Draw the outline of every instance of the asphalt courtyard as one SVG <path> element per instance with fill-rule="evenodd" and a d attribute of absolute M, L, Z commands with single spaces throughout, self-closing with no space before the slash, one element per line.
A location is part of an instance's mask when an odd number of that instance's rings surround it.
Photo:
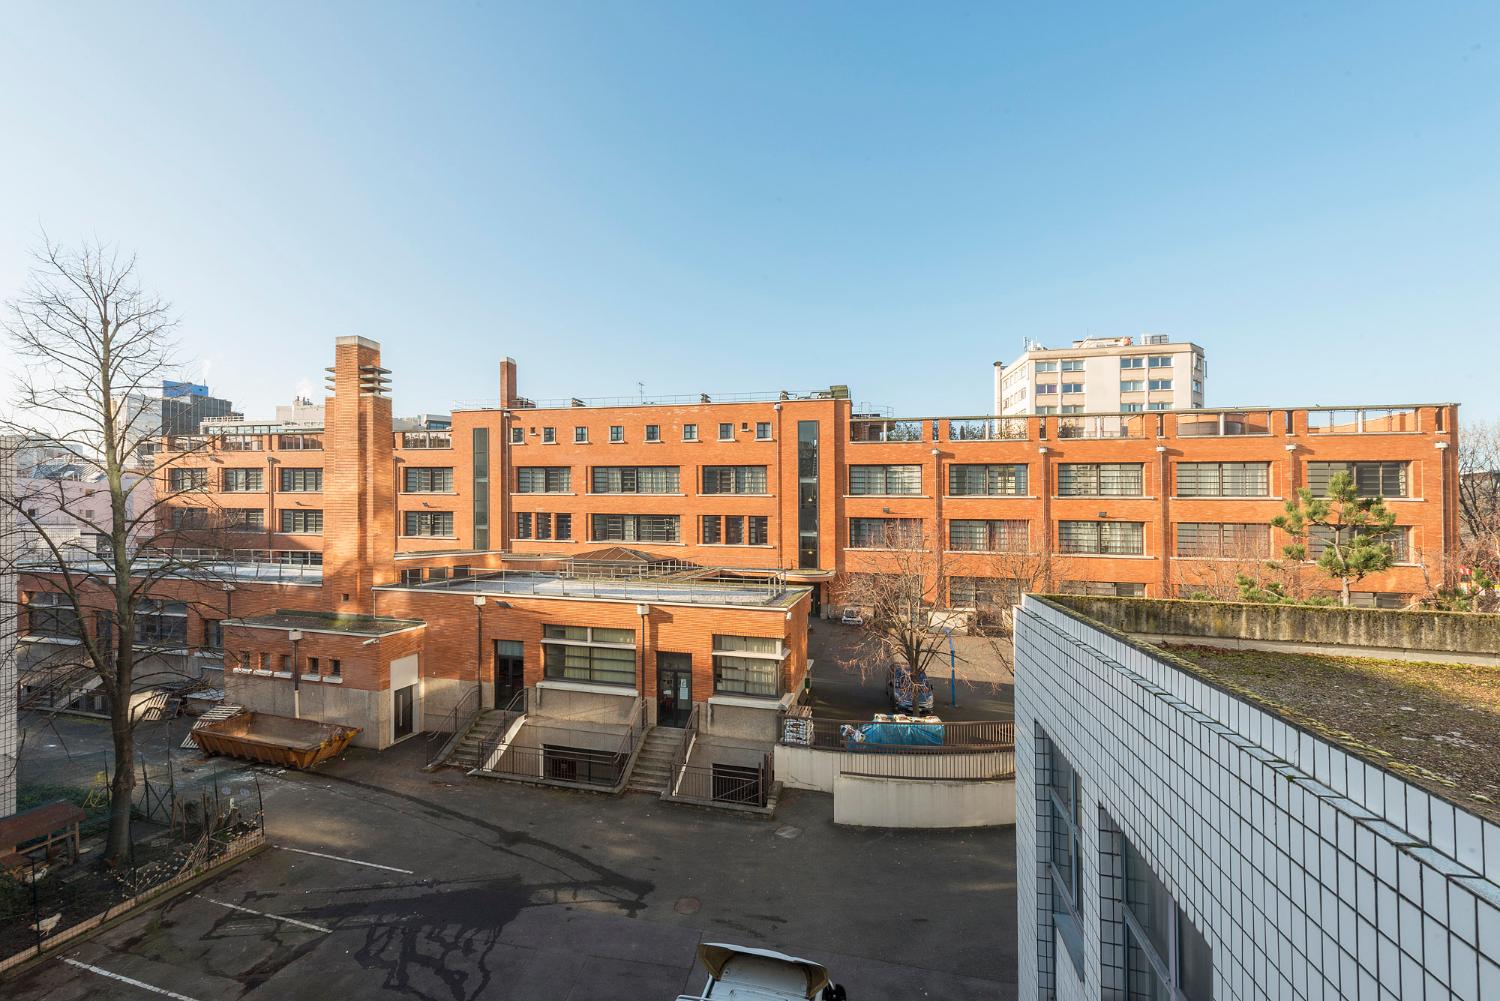
<path fill-rule="evenodd" d="M 263 790 L 271 848 L 162 905 L 142 911 L 0 983 L 0 996 L 17 999 L 192 999 L 408 998 L 426 1001 L 668 999 L 702 989 L 704 974 L 694 963 L 698 942 L 721 941 L 778 949 L 824 963 L 854 1001 L 932 997 L 953 1001 L 1016 997 L 1014 833 L 1010 830 L 903 832 L 835 827 L 827 795 L 791 792 L 772 821 L 665 804 L 643 794 L 618 797 L 523 787 L 446 772 L 424 774 L 421 738 L 382 754 L 357 751 L 310 774 L 254 769 Z M 249 782 L 249 770 L 224 778 L 233 787 Z"/>

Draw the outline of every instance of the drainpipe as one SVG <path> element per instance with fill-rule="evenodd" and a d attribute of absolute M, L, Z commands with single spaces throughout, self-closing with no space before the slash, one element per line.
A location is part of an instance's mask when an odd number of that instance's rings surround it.
<path fill-rule="evenodd" d="M 298 655 L 298 645 L 304 636 L 301 630 L 290 630 L 288 634 L 292 649 L 293 711 L 293 718 L 300 718 L 300 665 Z"/>
<path fill-rule="evenodd" d="M 1161 597 L 1169 599 L 1173 597 L 1170 584 L 1172 564 L 1175 552 L 1169 540 L 1170 526 L 1169 483 L 1167 449 L 1166 445 L 1157 445 L 1155 449 L 1158 457 L 1159 467 L 1159 508 L 1160 516 L 1159 520 L 1158 543 L 1160 554 L 1161 571 L 1160 575 Z"/>
<path fill-rule="evenodd" d="M 483 607 L 486 602 L 486 597 L 482 595 L 476 595 L 473 599 L 473 603 L 476 609 L 476 662 L 475 671 L 476 693 L 476 711 L 483 711 L 482 684 L 483 647 L 482 641 L 483 621 Z"/>
<path fill-rule="evenodd" d="M 783 518 L 784 508 L 781 501 L 785 493 L 782 477 L 782 449 L 783 445 L 782 404 L 778 401 L 773 407 L 775 414 L 774 444 L 775 464 L 775 498 L 774 503 L 776 527 L 776 566 L 786 566 L 784 547 L 784 531 Z M 800 482 L 793 495 L 800 498 Z M 746 529 L 748 536 L 748 523 Z"/>
<path fill-rule="evenodd" d="M 636 604 L 636 611 L 640 619 L 640 639 L 638 644 L 639 654 L 639 673 L 638 692 L 643 702 L 649 720 L 651 716 L 651 700 L 646 700 L 647 687 L 646 682 L 648 619 L 650 611 L 650 605 L 645 603 Z"/>

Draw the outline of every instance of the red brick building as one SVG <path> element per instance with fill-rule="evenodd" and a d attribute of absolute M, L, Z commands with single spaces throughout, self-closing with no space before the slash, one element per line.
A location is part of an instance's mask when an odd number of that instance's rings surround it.
<path fill-rule="evenodd" d="M 324 428 L 222 436 L 169 466 L 164 492 L 200 484 L 170 501 L 178 524 L 228 524 L 213 542 L 234 568 L 232 593 L 204 583 L 190 598 L 183 649 L 222 649 L 227 688 L 249 703 L 288 710 L 294 686 L 302 709 L 365 725 L 377 747 L 432 724 L 477 685 L 489 705 L 523 685 L 600 685 L 644 699 L 654 719 L 664 679 L 691 703 L 781 698 L 798 688 L 806 671 L 806 619 L 836 602 L 839 577 L 885 570 L 893 539 L 921 549 L 949 604 L 958 609 L 1006 602 L 1018 577 L 1029 587 L 1154 596 L 1220 590 L 1239 567 L 1259 565 L 1286 541 L 1267 524 L 1299 486 L 1319 489 L 1343 469 L 1397 512 L 1398 565 L 1357 585 L 1360 603 L 1397 605 L 1447 579 L 1458 530 L 1456 479 L 1457 407 L 1452 404 L 1342 409 L 1269 407 L 1090 415 L 900 419 L 857 413 L 845 387 L 747 400 L 703 397 L 682 402 L 539 405 L 519 395 L 515 362 L 501 361 L 497 406 L 454 411 L 450 430 L 396 431 L 378 344 L 347 336 L 337 341 Z M 746 653 L 775 663 L 746 674 Z M 295 659 L 287 635 L 301 635 Z"/>

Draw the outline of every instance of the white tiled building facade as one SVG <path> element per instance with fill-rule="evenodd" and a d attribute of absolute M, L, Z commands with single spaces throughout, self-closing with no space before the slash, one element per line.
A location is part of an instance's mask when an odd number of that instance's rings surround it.
<path fill-rule="evenodd" d="M 1500 999 L 1500 828 L 1254 706 L 1047 602 L 1028 595 L 1015 621 L 1020 998 L 1156 998 L 1151 979 L 1175 979 L 1188 999 L 1333 999 L 1438 1001 Z"/>
<path fill-rule="evenodd" d="M 14 555 L 17 543 L 17 532 L 14 519 L 0 514 L 0 817 L 10 816 L 16 809 L 16 783 L 18 744 L 17 698 L 18 688 L 15 617 L 17 610 L 16 578 L 14 571 Z M 15 482 L 15 451 L 18 443 L 13 439 L 0 437 L 0 494 L 13 494 Z"/>

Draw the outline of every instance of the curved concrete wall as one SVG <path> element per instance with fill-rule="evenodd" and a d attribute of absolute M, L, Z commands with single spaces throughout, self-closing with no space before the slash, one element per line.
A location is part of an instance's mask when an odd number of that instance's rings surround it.
<path fill-rule="evenodd" d="M 982 781 L 908 779 L 840 774 L 834 779 L 834 819 L 837 824 L 890 828 L 951 828 L 1013 825 L 1017 821 L 1014 779 Z"/>

